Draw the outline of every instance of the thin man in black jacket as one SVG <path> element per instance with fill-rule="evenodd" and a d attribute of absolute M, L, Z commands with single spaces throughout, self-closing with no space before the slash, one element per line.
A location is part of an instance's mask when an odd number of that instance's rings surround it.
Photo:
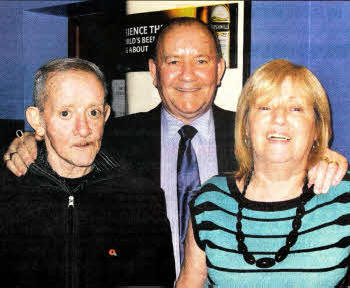
<path fill-rule="evenodd" d="M 25 176 L 18 178 L 4 168 L 0 170 L 0 269 L 1 280 L 8 287 L 105 287 L 141 286 L 171 287 L 175 279 L 174 261 L 169 222 L 166 216 L 165 201 L 162 190 L 153 186 L 148 180 L 136 177 L 110 154 L 100 150 L 104 124 L 109 115 L 109 107 L 105 102 L 105 88 L 103 75 L 97 66 L 87 61 L 76 59 L 58 59 L 49 62 L 37 71 L 35 78 L 34 93 L 35 107 L 28 107 L 26 114 L 27 119 L 31 126 L 46 140 L 39 149 L 37 159 L 29 168 Z"/>

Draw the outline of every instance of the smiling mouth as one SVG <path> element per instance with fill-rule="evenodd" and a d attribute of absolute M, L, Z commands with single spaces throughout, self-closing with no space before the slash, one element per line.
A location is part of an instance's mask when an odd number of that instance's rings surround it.
<path fill-rule="evenodd" d="M 194 92 L 200 90 L 200 88 L 178 88 L 180 87 L 177 88 L 175 89 L 181 92 Z"/>
<path fill-rule="evenodd" d="M 280 134 L 269 134 L 267 138 L 270 140 L 283 141 L 289 141 L 292 139 L 289 136 Z"/>

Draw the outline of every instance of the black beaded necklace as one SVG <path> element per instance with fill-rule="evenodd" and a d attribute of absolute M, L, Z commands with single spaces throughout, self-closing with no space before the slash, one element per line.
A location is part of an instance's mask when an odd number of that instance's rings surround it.
<path fill-rule="evenodd" d="M 244 259 L 247 263 L 251 265 L 255 264 L 258 268 L 268 268 L 274 266 L 276 262 L 280 262 L 287 258 L 291 248 L 296 242 L 298 238 L 298 231 L 301 226 L 302 222 L 302 218 L 305 214 L 305 210 L 304 206 L 308 200 L 306 195 L 309 188 L 307 186 L 307 181 L 305 180 L 302 193 L 300 197 L 299 202 L 296 209 L 296 215 L 292 223 L 292 231 L 288 235 L 286 239 L 286 244 L 279 249 L 275 254 L 274 258 L 270 257 L 264 257 L 256 260 L 253 254 L 249 252 L 247 247 L 244 242 L 245 236 L 242 230 L 242 225 L 241 221 L 242 217 L 242 211 L 243 209 L 241 201 L 239 201 L 238 206 L 236 229 L 237 230 L 236 237 L 238 244 L 238 252 L 243 254 Z M 250 172 L 246 180 L 244 188 L 242 194 L 244 198 L 253 172 Z"/>

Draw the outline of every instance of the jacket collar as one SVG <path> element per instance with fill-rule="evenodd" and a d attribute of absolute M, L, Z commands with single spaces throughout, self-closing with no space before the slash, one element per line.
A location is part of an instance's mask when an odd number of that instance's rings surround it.
<path fill-rule="evenodd" d="M 39 174 L 46 173 L 57 178 L 61 178 L 52 168 L 49 163 L 47 159 L 47 152 L 46 147 L 44 142 L 40 142 L 42 143 L 38 143 L 38 154 L 37 158 L 34 163 L 29 166 L 29 170 L 35 174 Z M 100 150 L 96 156 L 93 164 L 92 171 L 99 173 L 105 173 L 114 169 L 120 167 L 120 163 L 113 156 L 108 153 L 104 151 Z"/>

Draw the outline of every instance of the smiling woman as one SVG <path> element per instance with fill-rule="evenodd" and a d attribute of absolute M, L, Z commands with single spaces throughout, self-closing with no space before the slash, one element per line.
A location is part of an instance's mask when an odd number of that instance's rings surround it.
<path fill-rule="evenodd" d="M 296 138 L 290 139 L 288 149 L 290 153 L 300 153 L 299 156 L 295 155 L 295 162 L 304 161 L 297 166 L 308 168 L 321 159 L 327 147 L 331 136 L 330 113 L 327 95 L 318 79 L 306 68 L 302 66 L 297 66 L 283 60 L 275 60 L 260 67 L 248 80 L 243 89 L 239 99 L 236 117 L 235 141 L 235 155 L 240 163 L 237 177 L 244 177 L 253 168 L 253 157 L 258 156 L 261 150 L 260 144 L 267 143 L 271 144 L 286 143 L 270 137 L 281 134 L 290 138 L 293 132 Z M 266 151 L 266 155 L 275 155 L 275 149 L 280 146 L 269 145 L 264 148 L 271 150 Z M 257 146 L 253 149 L 251 145 L 246 145 L 252 141 L 257 141 Z M 269 141 L 258 142 L 263 138 L 269 136 Z M 260 136 L 255 134 L 252 140 L 251 133 L 261 133 Z M 296 145 L 292 152 L 291 145 Z"/>
<path fill-rule="evenodd" d="M 201 287 L 205 282 L 208 287 L 347 287 L 350 252 L 350 182 L 345 179 L 337 186 L 332 188 L 327 195 L 316 196 L 313 191 L 313 187 L 308 187 L 306 180 L 307 168 L 322 157 L 327 146 L 331 133 L 329 105 L 326 94 L 319 81 L 307 68 L 282 60 L 274 60 L 260 67 L 247 81 L 239 99 L 236 117 L 235 138 L 235 152 L 239 167 L 235 174 L 216 176 L 204 183 L 199 194 L 194 197 L 191 203 L 192 224 L 189 228 L 185 253 L 185 259 L 178 283 L 178 287 Z"/>

